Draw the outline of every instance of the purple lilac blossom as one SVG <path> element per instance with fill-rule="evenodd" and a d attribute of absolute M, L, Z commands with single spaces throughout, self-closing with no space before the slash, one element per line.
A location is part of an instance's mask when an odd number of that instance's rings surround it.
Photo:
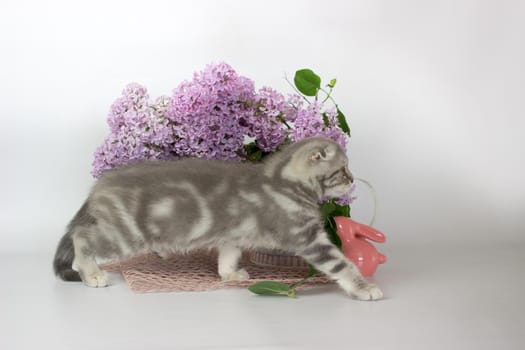
<path fill-rule="evenodd" d="M 237 74 L 230 66 L 224 63 L 213 65 L 208 65 L 203 72 L 195 73 L 192 81 L 185 81 L 174 90 L 171 104 L 168 110 L 168 115 L 174 126 L 174 130 L 177 136 L 177 141 L 174 146 L 176 153 L 183 157 L 193 157 L 232 160 L 240 160 L 243 149 L 244 136 L 247 132 L 246 127 L 246 120 L 250 118 L 253 113 L 253 105 L 255 101 L 254 85 L 252 81 Z"/>
<path fill-rule="evenodd" d="M 169 101 L 168 97 L 160 97 L 153 102 L 149 102 L 149 97 L 145 88 L 135 83 L 131 83 L 124 90 L 119 98 L 112 104 L 108 118 L 108 122 L 111 132 L 102 145 L 96 150 L 92 173 L 93 177 L 98 177 L 105 171 L 121 165 L 127 164 L 133 161 L 151 159 L 169 159 L 169 153 L 165 146 L 173 139 L 173 133 L 167 125 L 166 110 Z"/>
<path fill-rule="evenodd" d="M 224 63 L 207 65 L 203 71 L 195 73 L 192 80 L 181 83 L 173 92 L 172 97 L 162 96 L 151 102 L 145 87 L 135 83 L 129 84 L 111 107 L 108 117 L 110 133 L 101 146 L 96 150 L 92 173 L 94 177 L 98 177 L 105 171 L 134 161 L 154 159 L 176 159 L 182 157 L 194 157 L 233 160 L 244 160 L 244 144 L 246 137 L 252 138 L 260 149 L 266 152 L 274 152 L 288 137 L 294 142 L 310 136 L 323 136 L 336 140 L 346 151 L 346 136 L 337 126 L 337 112 L 335 108 L 324 110 L 322 103 L 313 103 L 306 106 L 303 97 L 296 94 L 285 96 L 269 87 L 263 87 L 256 92 L 253 81 L 236 73 L 231 66 Z M 323 112 L 328 120 L 328 126 L 324 123 Z"/>
<path fill-rule="evenodd" d="M 354 194 L 356 186 L 355 182 L 351 187 L 349 192 L 343 196 L 339 197 L 336 201 L 337 204 L 343 206 L 352 204 L 357 198 Z"/>
<path fill-rule="evenodd" d="M 249 131 L 248 136 L 255 137 L 257 146 L 265 152 L 270 152 L 275 151 L 278 146 L 282 144 L 286 136 L 286 124 L 284 123 L 286 115 L 288 103 L 282 94 L 268 87 L 263 87 L 258 92 L 255 99 L 255 110 L 249 121 Z"/>
<path fill-rule="evenodd" d="M 322 111 L 323 104 L 315 102 L 305 108 L 298 111 L 294 124 L 294 128 L 290 131 L 290 135 L 293 141 L 298 141 L 308 137 L 321 136 L 331 139 L 338 143 L 345 152 L 347 139 L 344 133 L 337 125 L 337 111 L 335 107 Z M 326 125 L 322 114 L 324 113 L 328 122 L 328 125 Z"/>
<path fill-rule="evenodd" d="M 357 197 L 353 195 L 356 187 L 355 183 L 351 185 L 349 192 L 342 196 L 338 198 L 329 197 L 329 196 L 322 197 L 319 201 L 319 203 L 323 203 L 333 199 L 335 199 L 335 203 L 341 206 L 349 205 L 353 203 L 353 201 L 357 199 Z"/>

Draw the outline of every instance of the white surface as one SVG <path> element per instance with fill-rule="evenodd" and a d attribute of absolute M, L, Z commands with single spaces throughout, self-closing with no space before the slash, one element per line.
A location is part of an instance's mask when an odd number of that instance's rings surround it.
<path fill-rule="evenodd" d="M 523 269 L 525 263 L 524 246 L 502 246 L 489 249 L 475 246 L 450 248 L 437 246 L 424 249 L 401 247 L 386 250 L 390 261 L 377 272 L 376 280 L 384 289 L 387 299 L 377 302 L 361 302 L 351 300 L 333 286 L 300 293 L 297 300 L 281 297 L 258 297 L 241 288 L 200 293 L 132 294 L 122 279 L 113 277 L 113 286 L 93 290 L 78 283 L 55 281 L 50 272 L 50 256 L 3 256 L 0 261 L 0 270 L 4 283 L 0 291 L 0 336 L 2 349 L 186 349 L 463 349 L 522 349 L 525 342 L 525 309 Z"/>
<path fill-rule="evenodd" d="M 326 348 L 326 342 L 341 348 L 433 348 L 517 348 L 523 344 L 523 248 L 525 244 L 525 137 L 525 83 L 525 1 L 368 1 L 231 0 L 215 1 L 116 1 L 96 0 L 81 4 L 64 0 L 8 0 L 0 2 L 0 142 L 2 170 L 0 174 L 0 269 L 4 282 L 0 292 L 0 348 L 10 349 L 57 345 L 56 349 L 87 348 L 202 348 L 267 347 Z M 231 64 L 239 73 L 253 79 L 258 87 L 269 85 L 285 93 L 291 91 L 282 76 L 310 66 L 325 79 L 338 78 L 335 97 L 348 118 L 353 135 L 349 145 L 352 171 L 375 185 L 380 199 L 376 227 L 386 232 L 389 242 L 383 249 L 391 259 L 377 277 L 389 299 L 373 304 L 349 301 L 338 291 L 311 293 L 297 300 L 255 298 L 245 291 L 222 291 L 202 294 L 132 295 L 122 283 L 104 290 L 93 290 L 53 280 L 50 259 L 67 222 L 80 206 L 92 182 L 90 172 L 93 153 L 108 132 L 105 119 L 110 107 L 128 81 L 143 83 L 154 97 L 166 93 L 210 62 L 223 60 Z M 361 188 L 353 212 L 355 218 L 366 223 L 371 215 L 369 193 Z M 407 246 L 420 246 L 416 256 Z M 497 255 L 486 249 L 498 245 Z"/>

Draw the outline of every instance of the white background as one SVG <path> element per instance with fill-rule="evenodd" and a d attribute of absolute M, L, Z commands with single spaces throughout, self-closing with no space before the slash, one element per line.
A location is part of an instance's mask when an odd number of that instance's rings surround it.
<path fill-rule="evenodd" d="M 282 77 L 292 76 L 296 69 L 310 67 L 327 80 L 337 76 L 336 98 L 349 120 L 353 133 L 349 149 L 354 174 L 369 180 L 377 189 L 380 202 L 377 225 L 396 241 L 423 243 L 457 241 L 523 240 L 525 221 L 525 173 L 523 164 L 525 120 L 524 115 L 524 4 L 520 2 L 441 1 L 437 2 L 403 1 L 325 1 L 256 1 L 127 2 L 93 1 L 82 6 L 72 1 L 10 1 L 2 3 L 1 37 L 2 155 L 2 249 L 51 249 L 67 221 L 80 206 L 92 182 L 90 172 L 93 153 L 108 132 L 106 117 L 111 104 L 128 82 L 135 81 L 147 86 L 152 97 L 171 93 L 172 89 L 210 62 L 227 61 L 241 74 L 253 79 L 258 87 L 269 85 L 287 93 L 291 90 Z"/>
<path fill-rule="evenodd" d="M 1 151 L 0 252 L 6 256 L 13 252 L 45 254 L 42 264 L 49 264 L 53 250 L 70 218 L 82 203 L 93 181 L 90 174 L 94 151 L 108 133 L 106 118 L 110 105 L 128 82 L 136 81 L 146 86 L 153 97 L 166 94 L 209 62 L 227 61 L 241 74 L 254 80 L 258 88 L 266 84 L 286 93 L 292 91 L 283 78 L 286 73 L 291 78 L 296 69 L 309 67 L 327 80 L 338 78 L 335 96 L 353 131 L 349 152 L 353 172 L 375 185 L 379 200 L 376 227 L 384 231 L 390 242 L 383 248 L 391 260 L 383 269 L 384 277 L 395 285 L 401 281 L 393 277 L 402 249 L 441 251 L 446 259 L 450 247 L 466 252 L 506 245 L 520 247 L 525 244 L 525 168 L 524 164 L 525 100 L 525 2 L 518 1 L 224 1 L 93 1 L 87 2 L 2 0 L 0 7 L 0 83 Z M 362 188 L 354 208 L 355 218 L 367 223 L 371 213 L 370 193 Z M 502 269 L 523 267 L 525 262 L 519 253 L 517 259 L 504 263 Z M 425 258 L 410 260 L 406 266 L 425 265 Z M 448 269 L 443 268 L 441 279 L 446 285 Z M 486 286 L 484 277 L 480 277 L 479 288 Z"/>

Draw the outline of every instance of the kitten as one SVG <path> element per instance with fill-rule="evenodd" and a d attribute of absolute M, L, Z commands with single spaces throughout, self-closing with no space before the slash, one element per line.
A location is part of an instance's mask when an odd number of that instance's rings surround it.
<path fill-rule="evenodd" d="M 348 160 L 342 149 L 330 139 L 314 137 L 290 145 L 257 164 L 197 159 L 188 159 L 173 161 L 149 161 L 122 167 L 108 171 L 98 180 L 86 201 L 69 225 L 66 233 L 59 243 L 54 261 L 54 272 L 66 281 L 81 280 L 89 287 L 103 287 L 108 285 L 107 276 L 98 267 L 96 258 L 116 259 L 152 251 L 165 258 L 174 252 L 184 252 L 199 248 L 216 248 L 219 254 L 218 273 L 224 280 L 246 280 L 250 275 L 238 265 L 242 249 L 277 249 L 292 252 L 304 258 L 316 268 L 334 280 L 348 293 L 361 300 L 373 300 L 382 298 L 381 290 L 364 279 L 356 268 L 329 239 L 323 227 L 319 206 L 321 198 L 341 196 L 349 191 L 353 178 L 347 167 Z"/>

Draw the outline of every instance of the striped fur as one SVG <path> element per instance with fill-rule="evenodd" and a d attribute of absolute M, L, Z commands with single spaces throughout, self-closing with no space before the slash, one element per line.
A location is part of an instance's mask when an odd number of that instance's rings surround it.
<path fill-rule="evenodd" d="M 217 248 L 219 253 L 219 275 L 226 280 L 249 279 L 248 273 L 237 265 L 242 249 L 280 249 L 301 255 L 318 269 L 337 281 L 344 290 L 358 298 L 366 300 L 382 298 L 381 292 L 375 285 L 370 285 L 362 278 L 357 269 L 329 240 L 323 227 L 318 204 L 321 198 L 341 196 L 349 191 L 353 178 L 347 167 L 347 157 L 335 142 L 322 138 L 309 138 L 291 145 L 269 157 L 262 164 L 254 164 L 195 159 L 143 162 L 107 171 L 95 185 L 85 203 L 69 225 L 68 230 L 58 247 L 54 263 L 55 273 L 65 280 L 82 280 L 87 286 L 102 287 L 108 284 L 107 277 L 98 267 L 96 259 L 119 259 L 152 250 L 165 258 L 174 252 L 184 252 L 199 248 Z"/>

